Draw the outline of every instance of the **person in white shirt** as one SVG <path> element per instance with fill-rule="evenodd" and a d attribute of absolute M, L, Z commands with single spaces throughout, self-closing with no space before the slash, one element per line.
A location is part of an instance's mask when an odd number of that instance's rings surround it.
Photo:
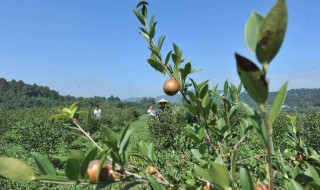
<path fill-rule="evenodd" d="M 94 115 L 97 117 L 95 118 L 100 118 L 101 116 L 101 110 L 98 105 L 96 105 L 94 111 Z"/>
<path fill-rule="evenodd" d="M 154 110 L 153 106 L 150 106 L 148 110 L 147 109 L 147 113 L 151 116 L 155 116 L 156 115 L 156 111 Z"/>

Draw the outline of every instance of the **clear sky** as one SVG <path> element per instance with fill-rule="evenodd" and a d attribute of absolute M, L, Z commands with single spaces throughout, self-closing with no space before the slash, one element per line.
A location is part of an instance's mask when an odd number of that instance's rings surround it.
<path fill-rule="evenodd" d="M 140 25 L 132 11 L 139 1 L 126 0 L 0 0 L 0 77 L 10 80 L 21 80 L 26 83 L 47 86 L 63 95 L 68 95 L 88 97 L 95 96 L 117 96 L 122 99 L 130 97 L 151 97 L 162 95 L 162 85 L 165 79 L 160 73 L 155 72 L 146 61 L 150 53 L 144 39 L 138 34 Z M 235 51 L 249 58 L 258 64 L 254 57 L 245 46 L 243 29 L 253 9 L 265 15 L 276 1 L 272 0 L 226 0 L 222 1 L 204 0 L 200 1 L 190 0 L 150 0 L 149 15 L 155 14 L 158 21 L 156 39 L 161 35 L 167 36 L 163 50 L 163 54 L 170 50 L 174 41 L 184 52 L 184 57 L 188 60 L 192 60 L 193 67 L 202 69 L 202 71 L 190 76 L 199 82 L 210 78 L 210 86 L 219 84 L 221 90 L 225 79 L 238 85 L 239 79 L 236 70 Z M 285 81 L 289 80 L 289 88 L 320 88 L 320 0 L 287 0 L 288 8 L 288 25 L 284 42 L 278 54 L 270 65 L 267 76 L 270 81 L 270 91 L 277 91 Z"/>

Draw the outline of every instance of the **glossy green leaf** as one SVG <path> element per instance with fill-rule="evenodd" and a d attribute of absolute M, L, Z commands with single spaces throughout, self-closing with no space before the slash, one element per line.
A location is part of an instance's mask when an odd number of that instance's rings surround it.
<path fill-rule="evenodd" d="M 179 48 L 174 42 L 173 44 L 173 48 L 175 53 L 178 57 L 182 57 L 182 52 Z"/>
<path fill-rule="evenodd" d="M 242 189 L 250 190 L 254 190 L 255 189 L 254 186 L 253 178 L 252 177 L 249 170 L 246 168 L 241 167 L 240 170 L 240 181 Z"/>
<path fill-rule="evenodd" d="M 283 104 L 286 98 L 287 92 L 287 90 L 288 82 L 286 82 L 279 91 L 276 96 L 271 109 L 270 111 L 268 121 L 269 119 L 269 124 L 272 126 L 274 122 L 278 116 L 281 110 Z"/>
<path fill-rule="evenodd" d="M 14 158 L 4 157 L 0 157 L 0 177 L 2 177 L 10 180 L 19 182 L 26 181 L 30 181 L 35 179 L 35 175 L 31 167 L 30 167 L 24 162 L 20 160 Z"/>
<path fill-rule="evenodd" d="M 164 187 L 158 183 L 156 179 L 151 176 L 148 176 L 148 179 L 152 188 L 154 189 L 152 190 L 165 190 L 165 187 Z"/>
<path fill-rule="evenodd" d="M 307 170 L 305 171 L 305 175 L 306 175 L 312 178 L 315 182 L 320 184 L 320 170 L 318 170 L 314 167 L 309 164 L 305 164 L 307 165 Z"/>
<path fill-rule="evenodd" d="M 120 144 L 119 149 L 119 153 L 120 155 L 124 154 L 124 153 L 126 150 L 129 144 L 129 141 L 131 136 L 132 130 L 128 130 L 128 132 L 127 130 Z"/>
<path fill-rule="evenodd" d="M 265 78 L 265 73 L 259 69 L 256 65 L 246 58 L 241 56 L 242 55 L 235 54 L 237 62 L 237 67 L 238 73 L 242 82 L 251 98 L 257 102 L 260 105 L 266 102 L 268 95 L 268 84 Z"/>
<path fill-rule="evenodd" d="M 153 39 L 155 35 L 155 29 L 157 22 L 153 23 L 152 23 L 150 27 L 149 36 L 150 39 Z"/>
<path fill-rule="evenodd" d="M 74 159 L 69 159 L 67 162 L 65 170 L 66 176 L 71 180 L 77 180 L 79 176 L 80 172 L 80 164 L 78 160 Z"/>
<path fill-rule="evenodd" d="M 191 152 L 193 155 L 197 160 L 201 160 L 201 157 L 202 159 L 204 155 L 200 153 L 199 149 L 191 149 Z"/>
<path fill-rule="evenodd" d="M 108 141 L 109 141 L 116 145 L 118 144 L 118 138 L 116 133 L 110 128 L 106 126 L 103 126 L 103 130 L 104 134 Z"/>
<path fill-rule="evenodd" d="M 254 128 L 258 135 L 260 139 L 267 148 L 267 136 L 266 127 L 262 117 L 260 115 L 255 109 L 254 111 L 254 115 L 250 115 L 249 117 L 254 127 Z"/>
<path fill-rule="evenodd" d="M 145 19 L 139 12 L 137 9 L 134 9 L 133 11 L 138 19 L 142 25 L 145 25 L 146 24 Z"/>
<path fill-rule="evenodd" d="M 219 189 L 229 189 L 230 187 L 229 185 L 231 181 L 228 170 L 227 169 L 225 166 L 212 162 L 210 162 L 209 167 L 207 170 L 203 169 L 199 167 L 195 166 L 194 170 L 200 174 L 200 175 L 206 179 L 215 186 Z"/>
<path fill-rule="evenodd" d="M 149 43 L 150 43 L 150 38 L 148 34 L 143 32 L 138 33 Z"/>
<path fill-rule="evenodd" d="M 102 140 L 104 141 L 100 141 L 108 146 L 108 148 L 109 148 L 116 152 L 120 151 L 119 150 L 119 146 L 118 148 L 117 144 L 115 144 L 112 142 L 108 140 Z"/>
<path fill-rule="evenodd" d="M 85 157 L 82 161 L 81 163 L 81 167 L 80 174 L 82 177 L 86 177 L 85 176 L 87 172 L 87 169 L 90 161 L 94 160 L 98 152 L 97 153 L 97 149 L 95 146 Z"/>
<path fill-rule="evenodd" d="M 150 160 L 154 163 L 156 161 L 155 154 L 153 146 L 153 143 L 151 143 L 147 145 L 147 156 L 149 159 Z"/>
<path fill-rule="evenodd" d="M 39 175 L 41 176 L 37 176 L 35 180 L 37 181 L 38 180 L 52 181 L 67 182 L 71 180 L 67 178 L 62 176 L 54 175 Z"/>
<path fill-rule="evenodd" d="M 161 36 L 158 41 L 158 45 L 157 46 L 160 51 L 161 49 L 164 41 L 166 37 L 166 36 Z"/>
<path fill-rule="evenodd" d="M 292 190 L 303 190 L 303 187 L 297 182 L 293 179 L 289 179 L 289 181 L 286 186 L 287 188 L 285 189 Z"/>
<path fill-rule="evenodd" d="M 245 32 L 244 30 L 245 36 L 245 41 L 247 46 L 250 51 L 254 54 L 256 53 L 257 40 L 261 25 L 263 20 L 264 20 L 264 15 L 263 17 L 260 13 L 253 11 L 245 26 Z"/>
<path fill-rule="evenodd" d="M 169 62 L 172 52 L 171 50 L 169 53 L 168 51 L 168 53 L 165 60 L 165 61 L 166 66 Z"/>
<path fill-rule="evenodd" d="M 278 0 L 277 2 L 267 15 L 263 21 L 261 25 L 258 37 L 258 43 L 256 49 L 256 54 L 258 59 L 260 63 L 265 64 L 269 64 L 271 61 L 275 56 L 279 50 L 282 44 L 285 34 L 287 23 L 287 10 L 285 0 Z"/>
<path fill-rule="evenodd" d="M 228 80 L 226 80 L 224 84 L 224 90 L 223 95 L 226 99 L 228 96 L 228 86 L 229 88 Z"/>
<path fill-rule="evenodd" d="M 35 152 L 32 152 L 31 155 L 33 156 L 36 163 L 40 171 L 43 175 L 56 175 L 56 172 L 54 167 L 50 160 L 45 156 Z"/>

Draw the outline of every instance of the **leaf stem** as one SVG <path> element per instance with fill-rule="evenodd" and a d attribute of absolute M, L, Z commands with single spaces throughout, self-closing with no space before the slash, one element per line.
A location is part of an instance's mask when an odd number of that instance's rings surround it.
<path fill-rule="evenodd" d="M 271 127 L 268 121 L 267 106 L 267 100 L 262 106 L 261 104 L 261 109 L 263 116 L 264 121 L 265 123 L 267 139 L 267 155 L 269 171 L 269 185 L 271 190 L 275 189 L 274 188 L 273 181 L 272 162 L 271 143 L 271 135 L 270 130 L 271 132 Z"/>

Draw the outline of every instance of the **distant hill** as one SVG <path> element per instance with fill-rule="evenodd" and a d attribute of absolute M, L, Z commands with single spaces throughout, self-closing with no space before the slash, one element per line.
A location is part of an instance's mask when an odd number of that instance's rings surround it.
<path fill-rule="evenodd" d="M 290 112 L 305 112 L 311 109 L 320 109 L 320 89 L 292 89 L 287 92 L 287 96 L 286 100 L 284 104 L 285 109 L 283 110 Z M 182 94 L 178 94 L 174 96 L 168 96 L 164 95 L 158 96 L 154 98 L 156 102 L 163 98 L 169 101 L 177 104 L 181 104 L 183 100 Z M 240 96 L 239 101 L 242 101 L 254 107 L 258 107 L 257 105 L 249 95 L 245 92 Z M 271 106 L 274 100 L 277 93 L 278 92 L 271 92 L 270 91 L 268 100 L 269 102 L 268 104 Z M 130 98 L 130 100 L 134 100 L 139 101 L 143 98 Z M 222 93 L 223 91 L 218 89 L 217 93 Z"/>
<path fill-rule="evenodd" d="M 38 107 L 44 106 L 48 107 L 65 106 L 71 105 L 75 101 L 81 102 L 81 105 L 87 106 L 94 104 L 100 104 L 106 102 L 106 101 L 119 103 L 120 102 L 139 102 L 143 101 L 147 103 L 157 102 L 162 98 L 174 103 L 179 104 L 183 103 L 183 98 L 181 94 L 179 94 L 172 96 L 161 95 L 154 98 L 148 97 L 136 97 L 128 98 L 122 101 L 117 97 L 112 96 L 108 98 L 102 97 L 97 97 L 97 96 L 88 98 L 69 96 L 71 95 L 64 96 L 60 95 L 57 91 L 53 90 L 46 86 L 39 86 L 35 84 L 31 85 L 27 84 L 20 80 L 18 81 L 14 80 L 8 81 L 4 78 L 0 78 L 0 106 L 9 108 Z M 285 110 L 291 112 L 305 112 L 311 109 L 316 109 L 320 110 L 320 88 L 316 89 L 292 89 L 288 91 L 286 100 L 284 104 L 285 106 Z M 246 92 L 240 96 L 239 100 L 256 107 L 256 105 Z M 277 93 L 278 92 L 269 92 L 269 105 L 271 105 Z M 222 93 L 221 89 L 218 93 Z"/>

